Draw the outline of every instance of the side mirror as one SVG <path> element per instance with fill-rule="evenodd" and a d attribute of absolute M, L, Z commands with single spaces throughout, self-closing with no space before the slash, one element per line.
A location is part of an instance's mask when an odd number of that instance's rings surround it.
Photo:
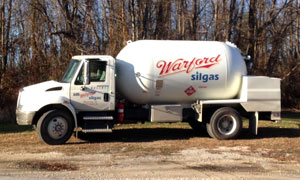
<path fill-rule="evenodd" d="M 83 84 L 86 85 L 90 84 L 89 77 L 89 61 L 85 61 L 84 64 L 83 77 L 84 77 L 83 80 Z"/>

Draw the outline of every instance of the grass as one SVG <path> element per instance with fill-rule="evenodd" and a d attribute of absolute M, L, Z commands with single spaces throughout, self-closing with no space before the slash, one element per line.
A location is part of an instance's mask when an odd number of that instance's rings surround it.
<path fill-rule="evenodd" d="M 300 113 L 292 112 L 282 112 L 281 117 L 282 115 L 282 119 L 281 123 L 276 123 L 269 121 L 260 121 L 259 126 L 262 127 L 269 127 L 280 128 L 284 128 L 299 129 L 300 127 Z"/>
<path fill-rule="evenodd" d="M 178 128 L 187 129 L 191 129 L 191 128 L 188 123 L 181 123 L 183 122 L 175 123 L 160 123 L 144 122 L 146 123 L 129 124 L 127 124 L 115 125 L 115 128 L 113 129 L 138 129 L 155 128 Z"/>
<path fill-rule="evenodd" d="M 282 119 L 281 123 L 276 123 L 272 121 L 259 121 L 259 127 L 263 127 L 282 128 L 287 128 L 296 129 L 300 128 L 300 112 L 282 112 Z M 191 128 L 188 123 L 157 123 L 145 122 L 144 124 L 140 123 L 134 124 L 122 124 L 119 126 L 115 126 L 115 129 L 132 129 L 161 128 L 176 128 L 191 129 Z M 248 127 L 249 123 L 249 122 L 246 118 L 243 123 L 244 124 L 244 128 Z"/>

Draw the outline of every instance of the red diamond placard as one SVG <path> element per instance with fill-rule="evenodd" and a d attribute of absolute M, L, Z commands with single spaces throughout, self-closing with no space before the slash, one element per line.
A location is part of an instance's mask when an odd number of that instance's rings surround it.
<path fill-rule="evenodd" d="M 188 96 L 190 96 L 196 92 L 196 90 L 192 87 L 194 86 L 191 86 L 184 91 L 187 95 Z"/>

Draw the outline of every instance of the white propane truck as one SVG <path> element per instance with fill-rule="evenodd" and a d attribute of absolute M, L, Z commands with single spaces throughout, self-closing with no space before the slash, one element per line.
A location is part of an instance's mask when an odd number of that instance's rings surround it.
<path fill-rule="evenodd" d="M 257 134 L 258 119 L 279 121 L 281 108 L 280 79 L 262 76 L 247 76 L 246 59 L 234 44 L 210 41 L 182 41 L 160 40 L 141 40 L 129 43 L 120 51 L 115 60 L 112 56 L 96 55 L 73 56 L 69 66 L 60 82 L 49 81 L 25 87 L 19 90 L 16 112 L 18 125 L 34 125 L 41 140 L 50 145 L 56 145 L 65 143 L 73 133 L 102 133 L 112 132 L 114 124 L 127 119 L 146 120 L 153 122 L 188 122 L 194 130 L 201 131 L 205 127 L 210 136 L 217 139 L 231 139 L 237 137 L 242 128 L 242 116 L 249 119 L 249 127 L 252 133 Z M 128 108 L 117 104 L 119 96 L 132 103 L 139 104 Z"/>

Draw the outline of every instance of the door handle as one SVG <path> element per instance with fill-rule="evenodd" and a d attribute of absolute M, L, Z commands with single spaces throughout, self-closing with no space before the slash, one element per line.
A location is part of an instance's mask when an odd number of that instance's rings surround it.
<path fill-rule="evenodd" d="M 83 86 L 79 89 L 82 91 L 86 90 L 85 89 L 85 87 Z"/>
<path fill-rule="evenodd" d="M 109 94 L 108 93 L 104 93 L 104 102 L 108 102 L 109 100 Z"/>

